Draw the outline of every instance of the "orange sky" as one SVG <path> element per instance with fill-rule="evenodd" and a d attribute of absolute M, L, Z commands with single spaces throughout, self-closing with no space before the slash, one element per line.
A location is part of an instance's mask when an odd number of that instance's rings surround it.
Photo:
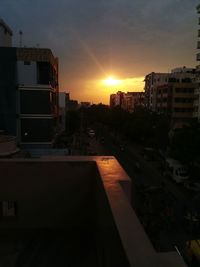
<path fill-rule="evenodd" d="M 105 104 L 109 104 L 109 95 L 118 91 L 125 91 L 123 92 L 132 91 L 142 91 L 144 86 L 144 77 L 139 77 L 123 79 L 120 79 L 120 83 L 116 85 L 106 85 L 104 81 L 106 77 L 104 77 L 100 78 L 102 79 L 77 81 L 74 85 L 75 86 L 79 87 L 80 85 L 80 90 L 74 91 L 70 94 L 71 98 L 76 99 L 82 99 L 79 101 L 89 101 L 92 103 L 99 103 L 101 102 Z"/>

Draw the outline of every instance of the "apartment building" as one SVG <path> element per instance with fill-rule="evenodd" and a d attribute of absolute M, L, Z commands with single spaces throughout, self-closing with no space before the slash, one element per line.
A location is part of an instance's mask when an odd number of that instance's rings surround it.
<path fill-rule="evenodd" d="M 130 112 L 134 112 L 137 106 L 144 106 L 144 92 L 129 92 L 125 93 L 120 91 L 115 94 L 110 95 L 110 107 L 112 108 L 116 106 L 118 106 Z"/>
<path fill-rule="evenodd" d="M 156 95 L 156 90 L 157 86 L 165 84 L 167 84 L 168 80 L 168 73 L 158 73 L 152 72 L 148 74 L 147 74 L 144 79 L 145 83 L 144 92 L 145 90 L 145 99 L 144 101 L 147 108 L 152 111 L 155 111 L 156 107 L 156 101 L 155 103 Z"/>
<path fill-rule="evenodd" d="M 170 116 L 173 125 L 179 124 L 180 126 L 186 123 L 186 124 L 193 118 L 194 106 L 194 97 L 195 99 L 194 93 L 196 86 L 194 81 L 195 75 L 195 69 L 183 68 L 179 68 L 172 70 L 172 71 L 168 78 L 168 83 L 163 85 L 157 86 L 156 91 L 155 103 L 156 103 L 155 107 L 155 111 L 160 113 L 164 113 Z"/>
<path fill-rule="evenodd" d="M 0 46 L 0 51 L 0 113 L 0 129 L 5 131 L 9 134 L 17 137 L 17 141 L 20 146 L 32 148 L 36 146 L 41 147 L 48 147 L 52 146 L 57 127 L 58 119 L 58 59 L 54 57 L 50 49 L 42 48 L 26 48 L 4 47 Z"/>
<path fill-rule="evenodd" d="M 193 68 L 180 67 L 172 70 L 171 73 L 166 74 L 156 73 L 152 73 L 148 74 L 145 78 L 145 94 L 146 102 L 148 105 L 149 110 L 160 113 L 164 113 L 169 115 L 172 121 L 172 124 L 182 123 L 186 123 L 193 118 L 194 108 L 195 94 L 194 94 L 196 87 L 195 80 L 196 74 L 196 70 Z"/>
<path fill-rule="evenodd" d="M 122 101 L 122 108 L 130 112 L 134 112 L 135 111 L 137 107 L 144 107 L 144 92 L 126 92 L 128 93 L 124 94 L 124 97 Z"/>
<path fill-rule="evenodd" d="M 115 94 L 111 94 L 110 97 L 110 107 L 112 108 L 116 106 L 120 106 L 121 108 L 122 104 L 122 103 L 124 96 L 125 93 L 120 91 L 119 91 Z"/>

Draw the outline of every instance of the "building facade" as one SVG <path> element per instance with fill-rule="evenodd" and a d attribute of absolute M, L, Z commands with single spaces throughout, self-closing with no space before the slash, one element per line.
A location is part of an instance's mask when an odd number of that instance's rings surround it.
<path fill-rule="evenodd" d="M 6 23 L 1 19 L 0 20 L 0 47 L 11 47 L 12 45 L 12 35 L 13 35 L 12 31 Z"/>
<path fill-rule="evenodd" d="M 128 93 L 124 94 L 124 97 L 122 101 L 122 108 L 130 112 L 134 112 L 138 107 L 144 107 L 144 92 L 126 92 Z"/>
<path fill-rule="evenodd" d="M 195 97 L 194 93 L 195 91 L 196 85 L 194 81 L 195 77 L 195 69 L 183 67 L 184 68 L 179 68 L 173 69 L 167 77 L 167 81 L 163 82 L 164 83 L 153 87 L 154 92 L 152 101 L 153 105 L 151 110 L 160 113 L 168 115 L 171 119 L 172 126 L 175 127 L 177 125 L 181 126 L 188 123 L 193 118 L 194 108 L 194 103 Z"/>
<path fill-rule="evenodd" d="M 153 72 L 146 75 L 144 81 L 145 81 L 145 85 L 144 89 L 145 93 L 145 99 L 144 101 L 145 105 L 149 110 L 154 111 L 155 111 L 155 107 L 156 103 L 155 104 L 156 94 L 156 90 L 157 86 L 165 84 L 167 84 L 168 80 L 168 73 L 157 73 Z"/>
<path fill-rule="evenodd" d="M 60 129 L 61 131 L 65 131 L 66 129 L 66 119 L 67 105 L 69 98 L 69 93 L 63 92 L 59 92 L 59 119 Z"/>
<path fill-rule="evenodd" d="M 115 94 L 111 94 L 110 97 L 110 107 L 112 108 L 117 106 L 121 107 L 122 105 L 123 100 L 125 93 L 120 91 L 119 91 Z"/>
<path fill-rule="evenodd" d="M 48 147 L 52 145 L 56 131 L 58 120 L 58 60 L 53 55 L 50 49 L 29 48 L 0 47 L 0 71 L 1 75 L 0 84 L 0 129 L 4 130 L 9 134 L 16 136 L 19 146 L 36 146 Z"/>
<path fill-rule="evenodd" d="M 115 94 L 111 94 L 110 97 L 110 107 L 112 108 L 118 106 L 130 112 L 134 112 L 137 107 L 142 106 L 143 108 L 144 104 L 144 92 L 129 92 L 125 93 L 120 91 Z"/>

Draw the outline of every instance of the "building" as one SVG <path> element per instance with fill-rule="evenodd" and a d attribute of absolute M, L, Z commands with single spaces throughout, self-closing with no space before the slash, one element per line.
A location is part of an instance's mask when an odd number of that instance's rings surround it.
<path fill-rule="evenodd" d="M 12 35 L 13 35 L 12 31 L 6 23 L 1 19 L 0 20 L 0 47 L 11 47 L 12 45 Z"/>
<path fill-rule="evenodd" d="M 67 108 L 67 104 L 69 100 L 69 93 L 63 92 L 59 92 L 59 119 L 60 129 L 61 131 L 65 131 L 66 129 L 66 116 Z"/>
<path fill-rule="evenodd" d="M 125 93 L 120 91 L 115 94 L 111 94 L 110 97 L 110 107 L 112 108 L 118 106 L 130 112 L 134 112 L 137 107 L 142 106 L 143 108 L 144 104 L 144 92 L 129 92 Z"/>
<path fill-rule="evenodd" d="M 124 94 L 124 97 L 122 101 L 122 108 L 130 112 L 134 112 L 138 107 L 144 107 L 144 92 L 126 92 L 128 93 Z"/>
<path fill-rule="evenodd" d="M 45 147 L 51 147 L 57 130 L 58 120 L 58 59 L 54 57 L 50 49 L 42 48 L 26 48 L 4 47 L 0 47 L 0 71 L 1 75 L 0 84 L 0 129 L 5 131 L 10 135 L 16 136 L 18 144 L 22 147 L 30 147 L 34 146 Z"/>
<path fill-rule="evenodd" d="M 172 69 L 171 73 L 165 74 L 158 74 L 152 73 L 146 76 L 145 81 L 145 88 L 146 92 L 145 96 L 148 95 L 150 96 L 149 100 L 148 105 L 149 110 L 159 113 L 167 114 L 171 118 L 172 126 L 186 124 L 193 118 L 194 108 L 194 101 L 195 97 L 194 93 L 196 88 L 196 85 L 194 81 L 196 76 L 196 71 L 192 68 L 181 67 L 181 68 Z M 149 85 L 152 84 L 152 86 Z"/>
<path fill-rule="evenodd" d="M 131 180 L 114 157 L 106 157 L 54 157 L 39 159 L 0 160 L 0 172 L 7 175 L 0 175 L 0 238 L 1 255 L 0 266 L 60 266 L 127 267 L 186 267 L 181 257 L 176 251 L 170 252 L 156 252 L 130 203 L 131 199 Z"/>
<path fill-rule="evenodd" d="M 196 56 L 197 63 L 198 65 L 196 67 L 196 80 L 197 88 L 195 89 L 195 93 L 194 110 L 194 117 L 200 121 L 200 62 L 200 53 L 198 52 Z M 198 37 L 197 48 L 199 51 L 200 47 L 200 28 L 198 31 Z M 200 14 L 200 5 L 198 5 L 197 8 L 197 13 Z M 200 26 L 200 18 L 199 16 L 198 23 Z"/>
<path fill-rule="evenodd" d="M 168 81 L 168 73 L 158 73 L 152 72 L 145 76 L 145 80 L 144 78 L 145 84 L 144 90 L 145 92 L 145 99 L 144 101 L 147 108 L 152 111 L 155 111 L 155 107 L 156 87 L 160 85 L 166 84 Z"/>
<path fill-rule="evenodd" d="M 109 104 L 110 108 L 114 108 L 115 106 L 115 94 L 111 94 L 110 97 L 110 103 Z"/>
<path fill-rule="evenodd" d="M 122 105 L 123 100 L 124 96 L 125 93 L 120 91 L 119 91 L 115 94 L 111 94 L 110 97 L 110 107 L 112 108 L 117 106 L 121 107 Z"/>

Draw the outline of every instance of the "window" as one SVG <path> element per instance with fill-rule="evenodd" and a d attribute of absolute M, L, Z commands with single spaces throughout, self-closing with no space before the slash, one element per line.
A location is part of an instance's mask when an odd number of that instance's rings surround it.
<path fill-rule="evenodd" d="M 0 202 L 1 204 L 1 214 L 2 216 L 0 217 L 5 218 L 15 218 L 17 214 L 16 213 L 16 201 L 6 200 L 8 201 L 4 201 Z"/>

